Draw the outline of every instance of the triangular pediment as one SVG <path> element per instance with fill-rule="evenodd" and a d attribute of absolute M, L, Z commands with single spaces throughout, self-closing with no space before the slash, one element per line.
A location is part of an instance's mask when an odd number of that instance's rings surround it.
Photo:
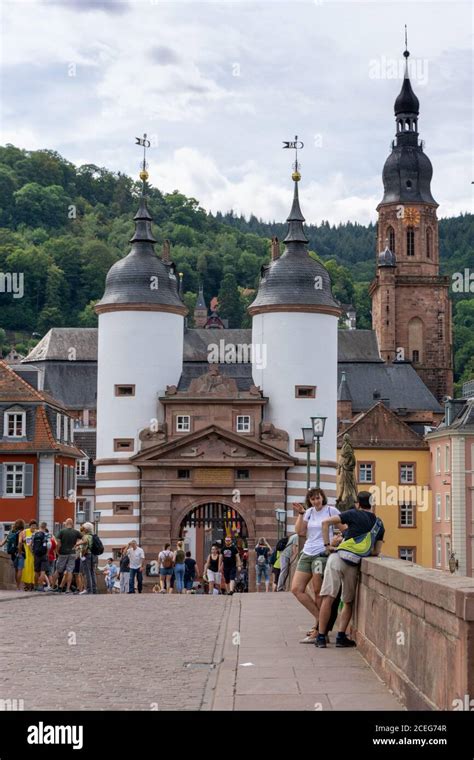
<path fill-rule="evenodd" d="M 291 466 L 296 463 L 296 459 L 285 453 L 254 438 L 237 434 L 215 425 L 211 425 L 202 430 L 188 434 L 175 440 L 149 447 L 132 457 L 130 461 L 138 465 L 144 465 L 156 463 L 179 465 L 185 467 L 203 463 L 207 465 L 211 463 L 229 466 L 245 466 L 271 464 L 280 464 L 284 466 Z"/>
<path fill-rule="evenodd" d="M 350 425 L 341 432 L 338 437 L 338 445 L 342 446 L 343 435 L 348 434 L 354 448 L 428 449 L 428 444 L 389 408 L 383 402 L 379 402 L 362 414 Z"/>

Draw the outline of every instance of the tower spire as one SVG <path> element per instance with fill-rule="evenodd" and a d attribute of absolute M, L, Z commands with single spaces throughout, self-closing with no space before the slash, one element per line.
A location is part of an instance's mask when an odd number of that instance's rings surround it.
<path fill-rule="evenodd" d="M 288 232 L 283 242 L 286 243 L 300 243 L 307 244 L 308 240 L 303 229 L 303 223 L 305 219 L 301 211 L 299 202 L 298 183 L 301 179 L 300 166 L 298 159 L 298 150 L 304 148 L 304 143 L 300 141 L 296 135 L 294 141 L 284 141 L 283 146 L 284 149 L 295 149 L 295 161 L 293 165 L 292 179 L 294 182 L 294 192 L 292 206 L 287 221 L 289 223 Z"/>

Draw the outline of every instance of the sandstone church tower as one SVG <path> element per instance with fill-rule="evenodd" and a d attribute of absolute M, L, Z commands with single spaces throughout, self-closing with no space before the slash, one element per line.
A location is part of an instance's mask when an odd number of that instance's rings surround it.
<path fill-rule="evenodd" d="M 412 89 L 408 72 L 409 51 L 405 50 L 405 74 L 401 90 L 395 102 L 396 136 L 383 169 L 384 197 L 378 206 L 377 271 L 371 286 L 373 328 L 376 332 L 381 356 L 387 363 L 399 360 L 410 361 L 424 382 L 439 401 L 453 392 L 453 374 L 451 332 L 451 305 L 448 294 L 449 278 L 439 275 L 439 255 L 438 224 L 436 210 L 438 206 L 431 193 L 432 166 L 418 138 L 419 101 Z"/>

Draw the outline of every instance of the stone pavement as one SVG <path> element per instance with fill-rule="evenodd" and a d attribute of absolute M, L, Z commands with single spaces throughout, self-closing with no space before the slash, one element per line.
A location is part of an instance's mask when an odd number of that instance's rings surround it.
<path fill-rule="evenodd" d="M 331 710 L 402 710 L 400 704 L 355 650 L 336 649 L 333 645 L 324 650 L 298 643 L 307 628 L 311 627 L 311 618 L 290 593 L 268 594 L 237 594 L 232 597 L 191 595 L 120 595 L 76 596 L 30 594 L 2 591 L 0 597 L 0 700 L 22 699 L 26 710 Z"/>

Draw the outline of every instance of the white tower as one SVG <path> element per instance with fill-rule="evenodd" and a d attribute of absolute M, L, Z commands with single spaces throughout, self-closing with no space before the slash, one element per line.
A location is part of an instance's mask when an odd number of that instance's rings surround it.
<path fill-rule="evenodd" d="M 143 194 L 135 218 L 135 232 L 131 240 L 132 246 L 128 255 L 113 265 L 107 276 L 104 296 L 95 308 L 99 316 L 98 339 L 97 452 L 96 509 L 101 511 L 100 532 L 106 551 L 104 558 L 112 557 L 112 550 L 139 536 L 140 516 L 140 484 L 138 467 L 129 463 L 129 458 L 139 451 L 139 431 L 159 421 L 158 396 L 164 395 L 167 385 L 178 384 L 182 372 L 184 320 L 187 310 L 179 296 L 174 266 L 168 259 L 162 260 L 155 254 L 150 215 Z"/>
<path fill-rule="evenodd" d="M 293 502 L 304 502 L 306 491 L 306 452 L 295 443 L 302 440 L 302 427 L 311 427 L 311 416 L 327 416 L 324 436 L 321 441 L 321 486 L 333 504 L 336 492 L 337 424 L 337 348 L 339 307 L 332 295 L 329 274 L 322 264 L 309 256 L 298 196 L 298 183 L 300 175 L 296 168 L 292 176 L 294 181 L 294 198 L 288 221 L 289 225 L 283 254 L 273 259 L 269 265 L 263 267 L 257 295 L 248 311 L 252 318 L 252 343 L 261 345 L 263 350 L 252 355 L 267 356 L 266 367 L 253 365 L 253 381 L 269 399 L 265 414 L 265 420 L 288 432 L 290 439 L 289 453 L 298 458 L 298 465 L 288 471 L 287 509 L 288 528 L 294 523 L 294 513 L 290 506 Z M 315 485 L 315 454 L 311 453 L 311 486 Z"/>

